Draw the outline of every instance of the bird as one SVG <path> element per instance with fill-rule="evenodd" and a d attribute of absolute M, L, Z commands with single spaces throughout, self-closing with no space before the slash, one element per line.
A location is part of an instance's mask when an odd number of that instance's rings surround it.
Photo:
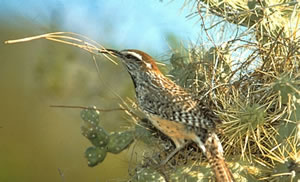
<path fill-rule="evenodd" d="M 226 163 L 223 154 L 223 149 L 220 141 L 216 133 L 216 126 L 219 122 L 219 120 L 215 113 L 204 103 L 196 99 L 193 94 L 177 84 L 163 74 L 159 69 L 154 58 L 142 51 L 134 49 L 127 49 L 119 51 L 112 49 L 101 49 L 99 52 L 107 55 L 111 55 L 120 59 L 123 64 L 126 68 L 133 82 L 136 97 L 138 105 L 141 110 L 156 128 L 171 139 L 176 147 L 161 164 L 167 163 L 170 158 L 183 148 L 190 142 L 195 142 L 208 159 L 208 161 L 214 173 L 217 182 L 233 182 L 234 180 L 233 176 Z"/>

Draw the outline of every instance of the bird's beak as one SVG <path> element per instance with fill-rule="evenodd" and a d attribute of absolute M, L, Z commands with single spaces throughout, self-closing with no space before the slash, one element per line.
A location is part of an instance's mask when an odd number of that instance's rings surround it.
<path fill-rule="evenodd" d="M 122 53 L 116 50 L 110 49 L 103 49 L 99 50 L 99 53 L 107 54 L 110 55 L 121 58 L 122 57 Z"/>

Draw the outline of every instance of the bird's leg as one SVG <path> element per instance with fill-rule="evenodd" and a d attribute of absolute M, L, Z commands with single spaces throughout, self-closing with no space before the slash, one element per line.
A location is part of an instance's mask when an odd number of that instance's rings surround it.
<path fill-rule="evenodd" d="M 176 146 L 175 150 L 172 151 L 160 164 L 160 166 L 162 166 L 166 164 L 173 156 L 187 145 L 191 142 L 185 142 L 180 144 L 176 143 L 175 142 Z"/>

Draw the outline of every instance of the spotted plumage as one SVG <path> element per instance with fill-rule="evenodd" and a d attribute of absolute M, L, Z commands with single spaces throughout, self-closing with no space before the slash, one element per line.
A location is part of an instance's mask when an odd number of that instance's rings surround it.
<path fill-rule="evenodd" d="M 161 73 L 153 59 L 147 54 L 138 50 L 125 50 L 121 51 L 111 50 L 103 50 L 102 53 L 110 54 L 119 57 L 122 61 L 130 75 L 134 84 L 138 104 L 141 109 L 147 116 L 155 127 L 161 131 L 171 139 L 179 150 L 185 145 L 185 141 L 192 141 L 198 144 L 201 149 L 208 158 L 216 177 L 217 181 L 222 181 L 226 182 L 233 181 L 233 178 L 224 160 L 222 146 L 215 132 L 216 126 L 218 119 L 212 111 L 204 104 L 201 101 L 194 99 L 193 95 L 166 77 Z"/>

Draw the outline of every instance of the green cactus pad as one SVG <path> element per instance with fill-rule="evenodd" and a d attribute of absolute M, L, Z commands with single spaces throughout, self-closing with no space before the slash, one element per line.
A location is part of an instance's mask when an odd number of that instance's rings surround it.
<path fill-rule="evenodd" d="M 90 140 L 93 145 L 100 147 L 106 146 L 108 144 L 109 140 L 109 136 L 105 130 L 101 127 L 92 123 L 84 123 L 81 128 L 82 134 L 84 136 Z"/>
<path fill-rule="evenodd" d="M 296 83 L 295 85 L 295 80 L 288 75 L 281 75 L 278 80 L 274 83 L 273 88 L 276 91 L 280 91 L 281 100 L 283 104 L 287 104 L 287 103 L 289 99 L 289 95 L 294 95 L 298 98 L 299 98 L 299 94 L 295 91 L 297 87 Z"/>
<path fill-rule="evenodd" d="M 212 173 L 210 168 L 209 167 L 199 166 L 192 166 L 194 167 L 188 166 L 178 166 L 170 175 L 170 181 L 178 182 L 182 181 L 195 182 L 209 182 L 212 177 Z"/>
<path fill-rule="evenodd" d="M 98 110 L 97 111 L 95 106 L 91 106 L 87 109 L 85 109 L 81 111 L 80 115 L 82 119 L 86 122 L 88 122 L 96 124 L 96 125 L 99 124 L 100 119 L 99 117 L 100 113 Z"/>
<path fill-rule="evenodd" d="M 139 182 L 141 181 L 146 182 L 150 181 L 161 182 L 166 182 L 166 181 L 162 174 L 161 174 L 157 171 L 153 169 L 147 168 L 143 168 L 139 170 L 138 170 L 136 174 L 136 175 L 132 181 L 135 182 Z"/>
<path fill-rule="evenodd" d="M 278 164 L 274 166 L 272 181 L 285 182 L 285 181 L 298 182 L 300 178 L 300 165 L 289 159 L 286 159 L 288 160 L 284 163 L 278 163 Z"/>
<path fill-rule="evenodd" d="M 108 144 L 107 147 L 108 152 L 110 152 L 114 154 L 118 154 L 119 153 L 128 147 L 134 140 L 134 132 L 132 131 L 124 131 L 122 132 L 113 132 L 109 137 L 110 139 Z"/>
<path fill-rule="evenodd" d="M 105 147 L 95 147 L 94 146 L 87 148 L 87 150 L 85 152 L 85 157 L 87 158 L 88 162 L 88 166 L 93 167 L 97 165 L 97 164 L 102 162 L 105 158 L 107 153 L 107 151 Z"/>
<path fill-rule="evenodd" d="M 248 106 L 241 111 L 240 119 L 242 123 L 251 123 L 252 127 L 255 128 L 258 126 L 256 125 L 262 125 L 265 121 L 265 112 L 263 107 L 262 107 L 258 104 L 253 104 Z"/>

